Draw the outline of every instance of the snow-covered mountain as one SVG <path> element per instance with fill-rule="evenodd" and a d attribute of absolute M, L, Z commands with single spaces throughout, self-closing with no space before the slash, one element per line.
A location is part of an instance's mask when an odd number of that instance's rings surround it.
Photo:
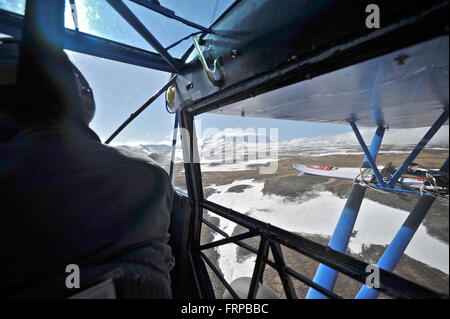
<path fill-rule="evenodd" d="M 383 143 L 385 145 L 394 145 L 399 147 L 403 147 L 417 144 L 427 131 L 429 129 L 425 127 L 424 128 L 404 129 L 387 129 L 384 134 Z M 297 138 L 285 142 L 292 146 L 310 144 L 317 144 L 321 145 L 325 144 L 342 145 L 346 144 L 349 145 L 358 145 L 358 142 L 353 132 L 349 132 L 347 133 L 305 138 Z M 435 146 L 449 146 L 449 130 L 448 126 L 443 126 L 428 143 L 428 145 Z M 368 145 L 376 129 L 367 129 L 361 129 L 360 132 Z"/>
<path fill-rule="evenodd" d="M 226 160 L 227 156 L 231 156 L 237 162 L 250 159 L 260 161 L 264 159 L 273 159 L 285 155 L 309 156 L 313 157 L 331 155 L 348 155 L 363 154 L 356 138 L 352 132 L 334 135 L 300 138 L 284 141 L 278 140 L 276 134 L 271 134 L 270 130 L 258 132 L 254 130 L 226 129 L 198 139 L 198 145 L 202 164 L 212 163 L 215 165 Z M 400 129 L 386 130 L 380 153 L 401 154 L 410 152 L 415 145 L 426 132 L 426 128 L 404 130 Z M 169 164 L 171 148 L 168 143 L 163 144 L 130 143 L 119 146 L 150 157 L 163 165 Z M 448 150 L 449 139 L 448 126 L 443 126 L 428 144 L 427 149 Z M 375 129 L 362 129 L 361 133 L 367 144 L 369 144 Z M 183 158 L 180 140 L 178 140 L 175 158 L 175 162 L 182 162 Z M 248 156 L 253 153 L 252 157 Z"/>
<path fill-rule="evenodd" d="M 171 147 L 167 145 L 163 144 L 136 144 L 131 144 L 115 145 L 118 147 L 124 148 L 137 153 L 147 156 L 155 161 L 161 165 L 167 165 L 170 161 L 170 157 Z"/>
<path fill-rule="evenodd" d="M 139 153 L 145 155 L 157 154 L 170 152 L 171 151 L 171 147 L 167 145 L 163 144 L 142 144 L 135 146 L 137 145 L 129 145 L 123 144 L 125 145 L 118 145 L 118 147 L 125 148 L 134 152 Z"/>

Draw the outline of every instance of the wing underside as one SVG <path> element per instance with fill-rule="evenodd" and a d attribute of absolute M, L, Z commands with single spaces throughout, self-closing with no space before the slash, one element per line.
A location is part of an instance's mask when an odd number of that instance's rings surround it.
<path fill-rule="evenodd" d="M 187 58 L 183 74 L 179 75 L 176 82 L 176 94 L 171 110 L 184 110 L 197 114 L 212 112 L 231 115 L 341 124 L 356 122 L 360 126 L 376 127 L 380 125 L 392 128 L 410 128 L 430 126 L 448 106 L 449 78 L 449 46 L 448 29 L 445 15 L 448 10 L 448 1 L 414 2 L 417 12 L 411 11 L 412 3 L 382 1 L 378 3 L 383 17 L 380 29 L 368 29 L 364 21 L 366 15 L 364 2 L 342 1 L 293 2 L 288 5 L 280 5 L 279 1 L 268 0 L 260 1 L 242 0 L 212 26 L 213 33 L 199 38 Z"/>

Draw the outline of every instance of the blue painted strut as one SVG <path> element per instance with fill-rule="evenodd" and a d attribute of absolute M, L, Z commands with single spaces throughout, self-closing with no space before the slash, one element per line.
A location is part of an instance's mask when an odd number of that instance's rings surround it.
<path fill-rule="evenodd" d="M 393 271 L 414 235 L 436 198 L 429 196 L 422 196 L 417 203 L 388 247 L 383 254 L 377 265 L 381 268 L 388 271 Z M 367 286 L 363 286 L 356 296 L 355 299 L 373 299 L 377 298 L 379 294 L 378 290 L 371 288 Z M 448 157 L 447 159 L 440 169 L 442 171 L 448 171 Z"/>
<path fill-rule="evenodd" d="M 407 158 L 397 170 L 390 180 L 387 185 L 392 187 L 399 179 L 404 172 L 423 149 L 435 134 L 442 126 L 448 120 L 449 116 L 448 110 L 447 108 L 430 128 L 424 136 L 416 146 Z"/>
<path fill-rule="evenodd" d="M 376 179 L 379 185 L 386 188 L 386 184 L 385 184 L 381 175 L 376 165 L 375 160 L 371 154 L 364 141 L 355 123 L 354 122 L 350 122 L 350 126 L 351 126 L 364 153 L 366 157 L 365 159 L 369 164 L 371 169 L 372 169 Z"/>
<path fill-rule="evenodd" d="M 338 222 L 329 244 L 329 247 L 337 251 L 345 253 L 350 238 L 352 233 L 353 229 L 365 192 L 365 188 L 358 184 L 354 184 L 351 192 Z M 338 273 L 333 269 L 321 264 L 318 269 L 314 278 L 314 282 L 330 290 L 334 288 Z M 375 161 L 384 135 L 385 129 L 383 126 L 379 126 L 376 131 L 369 149 L 371 159 Z M 307 299 L 323 299 L 328 297 L 311 288 L 308 292 L 306 296 Z M 369 164 L 368 158 L 366 157 L 361 167 L 366 168 L 370 167 Z"/>
<path fill-rule="evenodd" d="M 397 188 L 382 187 L 376 186 L 371 186 L 371 188 L 376 189 L 393 192 L 404 193 L 419 195 L 421 195 L 435 197 L 435 195 L 431 193 L 424 191 L 417 191 L 405 189 Z"/>

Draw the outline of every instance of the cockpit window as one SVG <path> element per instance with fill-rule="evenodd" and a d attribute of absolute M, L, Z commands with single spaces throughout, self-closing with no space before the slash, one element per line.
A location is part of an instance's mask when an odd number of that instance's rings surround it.
<path fill-rule="evenodd" d="M 184 18 L 191 21 L 206 27 L 208 27 L 222 15 L 236 0 L 212 0 L 208 1 L 202 0 L 159 0 L 159 3 L 163 6 L 174 11 L 176 14 L 180 15 Z"/>
<path fill-rule="evenodd" d="M 0 9 L 12 12 L 23 15 L 25 11 L 25 5 L 26 1 L 24 0 L 0 0 Z"/>
<path fill-rule="evenodd" d="M 75 0 L 76 16 L 79 31 L 122 43 L 152 52 L 156 52 L 105 0 Z M 155 12 L 132 1 L 123 1 L 165 48 L 169 47 L 181 39 L 199 31 L 194 28 Z M 203 1 L 197 0 L 181 1 L 165 0 L 158 3 L 181 17 L 205 27 L 209 27 L 234 1 L 230 0 Z M 23 15 L 25 11 L 26 0 L 0 0 L 0 9 Z M 179 59 L 191 45 L 191 41 L 186 40 L 169 49 L 169 53 Z M 69 29 L 76 29 L 69 0 L 66 0 L 65 13 L 65 26 Z"/>

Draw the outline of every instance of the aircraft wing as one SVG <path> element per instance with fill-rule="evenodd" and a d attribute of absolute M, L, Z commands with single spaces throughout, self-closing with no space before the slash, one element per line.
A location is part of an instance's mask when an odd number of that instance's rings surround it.
<path fill-rule="evenodd" d="M 409 128 L 430 126 L 448 105 L 449 95 L 449 37 L 444 36 L 419 44 L 361 63 L 354 65 L 308 80 L 297 83 L 241 101 L 229 105 L 213 111 L 222 114 L 247 116 L 340 124 L 345 124 L 349 121 L 356 121 L 361 126 L 370 126 L 385 125 L 391 128 Z"/>
<path fill-rule="evenodd" d="M 292 164 L 295 169 L 303 173 L 314 175 L 323 176 L 333 178 L 339 178 L 343 179 L 354 180 L 358 176 L 360 172 L 359 168 L 344 168 L 332 167 L 330 166 L 326 167 L 315 165 L 306 165 L 296 163 Z"/>
<path fill-rule="evenodd" d="M 208 112 L 232 115 L 342 124 L 354 121 L 360 126 L 374 126 L 383 125 L 392 128 L 409 128 L 430 126 L 448 105 L 449 93 L 448 65 L 449 57 L 449 43 L 447 21 L 448 1 L 377 2 L 383 18 L 379 29 L 369 29 L 365 25 L 367 2 L 343 1 L 290 1 L 288 5 L 283 2 L 271 0 L 252 1 L 244 0 L 237 2 L 210 27 L 215 32 L 201 37 L 186 55 L 184 71 L 177 79 L 175 97 L 171 104 L 172 110 L 187 110 L 195 115 Z"/>

